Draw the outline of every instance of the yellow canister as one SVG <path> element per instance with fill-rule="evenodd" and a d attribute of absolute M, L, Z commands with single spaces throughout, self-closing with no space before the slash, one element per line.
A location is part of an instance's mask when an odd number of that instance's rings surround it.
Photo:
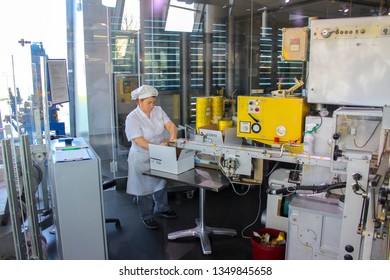
<path fill-rule="evenodd" d="M 211 96 L 211 110 L 212 114 L 211 118 L 214 119 L 219 119 L 223 118 L 223 97 L 221 96 Z"/>
<path fill-rule="evenodd" d="M 229 120 L 221 119 L 223 120 L 219 120 L 218 125 L 218 130 L 223 131 L 224 131 L 225 128 L 231 128 L 233 125 L 233 120 Z"/>
<path fill-rule="evenodd" d="M 197 97 L 196 100 L 196 130 L 197 130 L 201 127 L 205 126 L 210 125 L 212 117 L 211 108 L 211 99 L 208 97 Z"/>

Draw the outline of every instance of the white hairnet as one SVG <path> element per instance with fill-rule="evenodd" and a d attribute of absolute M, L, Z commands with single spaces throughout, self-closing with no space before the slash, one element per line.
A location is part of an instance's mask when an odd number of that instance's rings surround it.
<path fill-rule="evenodd" d="M 158 96 L 158 92 L 157 89 L 151 86 L 147 85 L 143 85 L 139 87 L 131 92 L 132 101 L 133 100 L 140 99 L 144 99 L 150 97 L 156 97 Z"/>

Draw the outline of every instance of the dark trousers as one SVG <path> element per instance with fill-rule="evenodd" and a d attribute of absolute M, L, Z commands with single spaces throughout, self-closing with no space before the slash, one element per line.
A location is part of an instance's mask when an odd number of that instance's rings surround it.
<path fill-rule="evenodd" d="M 166 188 L 164 187 L 163 189 L 148 195 L 142 196 L 137 196 L 137 200 L 138 208 L 140 213 L 141 219 L 145 220 L 146 219 L 153 218 L 154 213 L 159 212 L 163 212 L 169 210 L 168 199 Z"/>

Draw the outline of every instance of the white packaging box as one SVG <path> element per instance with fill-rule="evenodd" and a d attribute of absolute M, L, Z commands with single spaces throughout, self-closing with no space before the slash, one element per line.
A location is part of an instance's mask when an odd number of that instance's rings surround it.
<path fill-rule="evenodd" d="M 195 151 L 193 150 L 182 149 L 174 147 L 166 146 L 159 145 L 149 144 L 150 164 L 151 169 L 152 169 L 169 173 L 178 174 L 182 173 L 195 167 L 194 160 Z"/>
<path fill-rule="evenodd" d="M 236 127 L 230 128 L 225 128 L 223 132 L 218 130 L 218 127 L 214 124 L 212 124 L 207 126 L 201 127 L 199 129 L 199 133 L 204 136 L 203 141 L 208 143 L 220 145 L 225 144 L 234 144 L 241 145 L 242 141 L 241 137 L 237 137 L 237 129 Z"/>

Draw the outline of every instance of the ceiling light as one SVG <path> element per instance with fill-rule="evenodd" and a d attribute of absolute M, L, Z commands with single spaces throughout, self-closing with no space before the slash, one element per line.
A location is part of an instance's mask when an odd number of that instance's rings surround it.
<path fill-rule="evenodd" d="M 102 0 L 102 5 L 103 5 L 107 7 L 115 8 L 116 6 L 116 0 Z"/>
<path fill-rule="evenodd" d="M 181 3 L 177 1 L 171 0 L 167 15 L 165 27 L 165 31 L 189 32 L 192 32 L 195 20 L 195 13 L 194 4 L 187 4 Z"/>

